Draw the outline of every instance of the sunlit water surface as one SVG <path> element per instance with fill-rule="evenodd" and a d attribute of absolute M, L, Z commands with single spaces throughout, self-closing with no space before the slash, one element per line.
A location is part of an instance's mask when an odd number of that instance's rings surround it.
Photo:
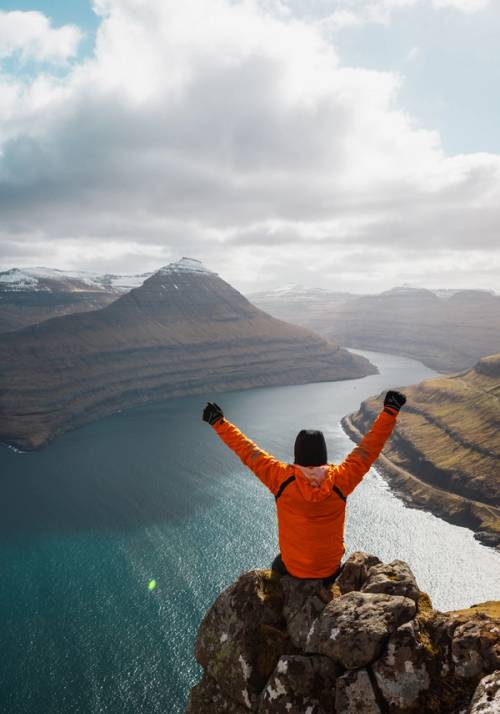
<path fill-rule="evenodd" d="M 273 498 L 257 479 L 241 465 L 200 418 L 205 397 L 176 400 L 115 415 L 60 438 L 43 451 L 26 455 L 0 448 L 2 495 L 0 530 L 0 711 L 11 714 L 70 713 L 171 714 L 183 711 L 189 688 L 200 675 L 192 656 L 196 629 L 204 612 L 217 594 L 244 570 L 268 566 L 277 549 Z M 489 599 L 500 599 L 500 554 L 479 544 L 468 529 L 453 526 L 425 512 L 405 507 L 373 469 L 349 499 L 346 536 L 347 555 L 358 548 L 375 553 L 386 562 L 398 557 L 409 562 L 420 584 L 440 609 L 458 608 Z M 330 460 L 339 461 L 354 447 L 339 426 L 341 417 L 357 408 L 362 399 L 391 387 L 412 384 L 435 374 L 411 359 L 365 352 L 380 369 L 380 374 L 357 380 L 235 392 L 216 396 L 228 416 L 264 448 L 289 462 L 295 436 L 300 428 L 322 428 L 327 439 Z M 158 586 L 151 592 L 147 583 L 154 578 Z"/>

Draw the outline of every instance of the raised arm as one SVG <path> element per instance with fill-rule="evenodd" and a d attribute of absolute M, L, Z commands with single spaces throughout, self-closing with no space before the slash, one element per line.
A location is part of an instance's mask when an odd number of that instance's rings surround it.
<path fill-rule="evenodd" d="M 345 497 L 349 495 L 360 482 L 378 457 L 385 443 L 391 434 L 395 424 L 400 409 L 406 401 L 406 397 L 398 392 L 390 391 L 386 394 L 383 409 L 374 422 L 370 430 L 362 440 L 337 468 L 335 483 Z"/>
<path fill-rule="evenodd" d="M 248 438 L 234 425 L 225 418 L 221 409 L 216 404 L 209 403 L 203 412 L 203 419 L 209 423 L 221 439 L 260 480 L 275 494 L 283 481 L 289 473 L 289 466 L 281 462 L 261 449 L 252 441 Z"/>

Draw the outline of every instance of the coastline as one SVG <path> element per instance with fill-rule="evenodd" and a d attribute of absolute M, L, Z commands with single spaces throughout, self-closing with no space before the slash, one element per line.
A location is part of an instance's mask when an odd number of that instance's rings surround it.
<path fill-rule="evenodd" d="M 439 488 L 424 481 L 413 472 L 393 462 L 386 455 L 381 454 L 376 463 L 376 469 L 390 486 L 392 491 L 409 507 L 429 512 L 450 523 L 468 528 L 473 531 L 475 539 L 484 545 L 500 551 L 500 538 L 499 534 L 487 528 L 481 521 L 491 513 L 491 507 L 482 503 Z M 359 443 L 363 435 L 353 422 L 350 416 L 344 416 L 341 421 L 341 426 L 345 434 L 355 443 Z"/>

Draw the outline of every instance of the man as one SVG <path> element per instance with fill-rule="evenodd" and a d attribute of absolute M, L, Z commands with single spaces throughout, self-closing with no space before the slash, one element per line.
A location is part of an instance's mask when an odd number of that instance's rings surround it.
<path fill-rule="evenodd" d="M 272 492 L 276 500 L 280 553 L 273 563 L 273 570 L 301 579 L 324 579 L 326 584 L 331 583 L 339 573 L 344 552 L 344 527 L 346 500 L 378 457 L 395 424 L 400 409 L 407 400 L 400 392 L 390 391 L 385 396 L 383 409 L 364 438 L 340 465 L 328 464 L 326 444 L 321 431 L 301 430 L 295 440 L 293 464 L 283 463 L 262 450 L 225 418 L 221 408 L 216 403 L 208 403 L 203 412 L 203 420 L 209 423 L 221 438 Z"/>

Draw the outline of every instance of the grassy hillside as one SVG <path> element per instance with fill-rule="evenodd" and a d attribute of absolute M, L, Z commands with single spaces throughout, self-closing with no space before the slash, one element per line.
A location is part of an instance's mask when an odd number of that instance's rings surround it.
<path fill-rule="evenodd" d="M 409 399 L 398 420 L 397 428 L 380 461 L 380 466 L 404 497 L 414 505 L 431 510 L 453 522 L 474 528 L 479 539 L 493 545 L 500 545 L 500 353 L 480 360 L 474 368 L 464 373 L 430 380 L 411 387 L 401 387 Z M 345 420 L 345 428 L 356 438 L 366 431 L 377 412 L 377 400 L 370 399 L 362 403 L 359 411 Z"/>

